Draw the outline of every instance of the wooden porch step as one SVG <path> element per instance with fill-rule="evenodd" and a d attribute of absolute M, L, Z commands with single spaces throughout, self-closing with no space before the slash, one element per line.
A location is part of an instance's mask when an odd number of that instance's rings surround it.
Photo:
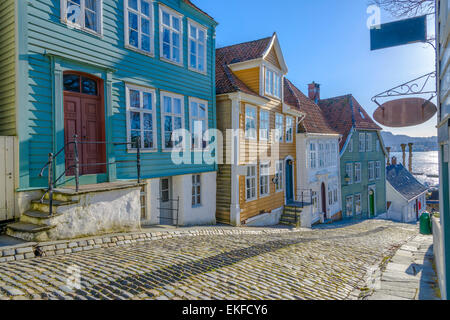
<path fill-rule="evenodd" d="M 51 229 L 55 227 L 49 226 L 44 226 L 27 223 L 19 222 L 16 223 L 10 224 L 6 227 L 14 231 L 18 232 L 31 233 L 37 233 L 46 231 Z"/>

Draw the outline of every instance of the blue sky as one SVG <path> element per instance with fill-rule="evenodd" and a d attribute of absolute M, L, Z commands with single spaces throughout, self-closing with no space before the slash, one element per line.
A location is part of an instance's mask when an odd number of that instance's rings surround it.
<path fill-rule="evenodd" d="M 219 23 L 216 40 L 219 47 L 262 38 L 277 32 L 289 70 L 288 78 L 296 84 L 303 92 L 307 93 L 307 84 L 313 81 L 321 83 L 321 97 L 325 98 L 352 93 L 371 116 L 377 107 L 370 99 L 376 94 L 433 71 L 435 67 L 434 49 L 429 45 L 415 44 L 371 52 L 369 32 L 366 24 L 369 16 L 367 12 L 368 0 L 281 0 L 276 2 L 272 0 L 194 0 L 195 4 L 213 16 Z M 399 129 L 385 128 L 385 130 L 398 134 L 407 134 L 413 136 L 436 136 L 436 116 L 434 118 L 421 126 Z M 394 19 L 382 11 L 381 22 L 388 22 Z"/>

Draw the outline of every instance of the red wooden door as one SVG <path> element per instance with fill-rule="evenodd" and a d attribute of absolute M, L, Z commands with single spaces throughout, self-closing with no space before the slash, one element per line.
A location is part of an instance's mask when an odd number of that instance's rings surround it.
<path fill-rule="evenodd" d="M 104 141 L 105 133 L 104 121 L 103 100 L 101 87 L 98 81 L 78 74 L 66 74 L 64 82 L 65 86 L 64 97 L 64 121 L 65 143 L 73 141 L 76 134 L 80 143 L 78 149 L 78 156 L 80 163 L 80 175 L 89 174 L 98 174 L 106 172 L 106 150 L 105 145 L 97 142 Z M 69 144 L 65 152 L 66 162 L 66 169 L 75 164 L 75 148 L 74 144 Z M 71 176 L 74 175 L 74 169 L 69 169 L 65 175 Z"/>

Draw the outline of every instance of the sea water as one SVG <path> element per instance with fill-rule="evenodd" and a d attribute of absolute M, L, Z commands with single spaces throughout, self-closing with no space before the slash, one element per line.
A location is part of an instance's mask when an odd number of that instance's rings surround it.
<path fill-rule="evenodd" d="M 437 187 L 439 184 L 439 178 L 435 177 L 439 175 L 439 164 L 438 151 L 428 151 L 424 152 L 413 152 L 412 166 L 413 172 L 418 180 L 425 185 L 431 187 Z M 394 155 L 397 159 L 398 163 L 402 163 L 402 152 L 394 152 L 390 154 L 392 158 Z M 409 158 L 409 154 L 407 150 L 406 155 L 406 166 L 408 169 Z"/>

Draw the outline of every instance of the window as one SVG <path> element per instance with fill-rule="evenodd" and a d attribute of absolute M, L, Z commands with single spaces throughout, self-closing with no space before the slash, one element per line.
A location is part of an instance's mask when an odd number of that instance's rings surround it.
<path fill-rule="evenodd" d="M 349 196 L 347 197 L 346 198 L 346 216 L 348 217 L 352 217 L 353 215 L 353 196 Z"/>
<path fill-rule="evenodd" d="M 337 164 L 338 155 L 337 152 L 337 145 L 336 143 L 332 143 L 331 146 L 331 164 L 332 166 L 336 166 Z"/>
<path fill-rule="evenodd" d="M 246 106 L 245 113 L 245 137 L 248 139 L 255 140 L 256 138 L 256 107 Z"/>
<path fill-rule="evenodd" d="M 192 207 L 200 206 L 201 204 L 201 176 L 199 175 L 193 175 L 192 178 Z"/>
<path fill-rule="evenodd" d="M 265 93 L 272 96 L 279 98 L 281 98 L 281 76 L 277 73 L 270 69 L 266 68 L 265 79 Z"/>
<path fill-rule="evenodd" d="M 352 153 L 353 151 L 353 138 L 351 138 L 349 142 L 348 148 L 348 152 Z"/>
<path fill-rule="evenodd" d="M 246 184 L 246 200 L 249 201 L 254 200 L 257 198 L 256 189 L 256 167 L 255 165 L 251 165 L 247 167 Z"/>
<path fill-rule="evenodd" d="M 183 140 L 183 137 L 177 137 L 177 141 L 175 141 L 175 146 L 172 140 L 172 134 L 175 130 L 184 128 L 184 97 L 179 95 L 169 93 L 161 92 L 162 110 L 163 136 L 163 149 L 170 149 L 174 147 L 180 146 Z"/>
<path fill-rule="evenodd" d="M 259 132 L 260 140 L 263 141 L 268 141 L 269 139 L 269 128 L 270 124 L 269 119 L 269 112 L 261 110 L 260 113 L 260 125 Z"/>
<path fill-rule="evenodd" d="M 375 163 L 375 179 L 378 180 L 381 178 L 381 163 L 382 162 L 378 161 L 376 162 Z"/>
<path fill-rule="evenodd" d="M 361 194 L 357 194 L 357 196 L 356 194 L 354 198 L 355 204 L 355 212 L 357 215 L 361 214 L 362 210 L 361 203 Z"/>
<path fill-rule="evenodd" d="M 353 164 L 351 163 L 347 163 L 346 166 L 346 177 L 349 176 L 347 177 L 351 180 L 349 180 L 348 184 L 352 184 L 353 182 Z"/>
<path fill-rule="evenodd" d="M 367 152 L 371 152 L 372 150 L 372 134 L 370 133 L 366 133 L 366 150 Z"/>
<path fill-rule="evenodd" d="M 332 166 L 331 165 L 331 148 L 329 143 L 328 142 L 325 146 L 325 161 L 326 167 Z"/>
<path fill-rule="evenodd" d="M 286 118 L 286 142 L 288 143 L 292 143 L 293 141 L 293 118 L 288 116 Z"/>
<path fill-rule="evenodd" d="M 376 139 L 375 142 L 376 147 L 376 151 L 379 152 L 380 150 L 380 143 L 379 139 Z"/>
<path fill-rule="evenodd" d="M 365 150 L 365 135 L 364 133 L 360 133 L 359 136 L 359 152 L 364 152 Z"/>
<path fill-rule="evenodd" d="M 318 193 L 313 191 L 312 194 L 312 199 L 313 207 L 315 210 L 313 211 L 317 212 L 319 203 L 318 198 Z"/>
<path fill-rule="evenodd" d="M 270 193 L 269 188 L 269 171 L 270 165 L 269 163 L 265 163 L 260 165 L 260 196 L 265 196 L 269 194 Z"/>
<path fill-rule="evenodd" d="M 144 149 L 153 150 L 157 148 L 156 127 L 156 98 L 154 90 L 145 88 L 128 85 L 126 85 L 127 126 L 127 131 L 128 141 L 132 143 L 131 148 L 136 149 L 139 138 L 141 142 L 140 148 Z"/>
<path fill-rule="evenodd" d="M 277 161 L 276 166 L 276 174 L 275 172 L 276 181 L 275 188 L 276 192 L 279 192 L 283 190 L 283 169 L 284 161 L 280 160 L 282 161 Z"/>
<path fill-rule="evenodd" d="M 329 187 L 328 185 L 328 203 L 330 206 L 333 205 L 333 190 L 330 185 Z"/>
<path fill-rule="evenodd" d="M 280 114 L 276 114 L 275 126 L 276 132 L 277 141 L 282 142 L 284 141 L 284 119 L 283 115 Z"/>
<path fill-rule="evenodd" d="M 369 162 L 368 165 L 368 177 L 369 181 L 375 180 L 374 179 L 374 162 Z"/>
<path fill-rule="evenodd" d="M 96 33 L 101 35 L 102 31 L 101 23 L 102 19 L 102 4 L 101 0 L 61 0 L 61 14 L 62 20 L 66 23 L 70 25 L 87 31 Z"/>
<path fill-rule="evenodd" d="M 319 168 L 323 168 L 325 166 L 325 162 L 324 145 L 322 143 L 319 143 Z"/>
<path fill-rule="evenodd" d="M 360 183 L 361 181 L 361 163 L 356 163 L 355 166 L 355 183 Z"/>
<path fill-rule="evenodd" d="M 334 201 L 334 203 L 336 203 L 338 202 L 338 188 L 336 185 L 333 191 Z"/>
<path fill-rule="evenodd" d="M 140 50 L 146 53 L 153 53 L 153 25 L 152 2 L 147 0 L 126 0 L 125 21 L 125 44 L 133 48 Z"/>
<path fill-rule="evenodd" d="M 160 54 L 162 58 L 176 63 L 178 64 L 182 64 L 182 32 L 182 16 L 174 11 L 171 10 L 163 6 L 160 6 L 160 48 L 161 52 Z"/>
<path fill-rule="evenodd" d="M 207 29 L 194 22 L 189 20 L 189 38 L 188 42 L 189 50 L 189 69 L 204 73 L 206 70 L 206 47 Z"/>
<path fill-rule="evenodd" d="M 317 166 L 317 158 L 316 143 L 312 142 L 311 141 L 309 145 L 310 147 L 310 168 L 315 169 Z"/>
<path fill-rule="evenodd" d="M 207 137 L 205 135 L 208 129 L 208 105 L 207 101 L 200 100 L 198 99 L 190 98 L 190 115 L 191 127 L 190 127 L 192 138 L 192 148 L 200 150 L 206 148 L 209 142 Z"/>

